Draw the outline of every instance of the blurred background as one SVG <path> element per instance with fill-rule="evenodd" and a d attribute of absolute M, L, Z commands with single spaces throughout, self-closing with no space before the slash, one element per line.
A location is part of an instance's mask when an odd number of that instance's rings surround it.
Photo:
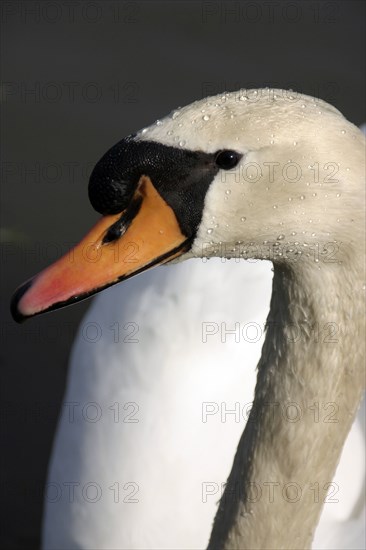
<path fill-rule="evenodd" d="M 65 252 L 80 238 L 97 218 L 87 200 L 87 184 L 91 169 L 103 153 L 118 140 L 163 116 L 173 109 L 208 95 L 245 88 L 271 86 L 294 90 L 319 97 L 334 104 L 349 120 L 358 125 L 365 122 L 365 3 L 358 1 L 246 1 L 158 2 L 80 1 L 1 2 L 2 46 L 1 60 L 2 146 L 1 179 L 2 192 L 1 231 L 2 242 L 1 360 L 1 488 L 2 548 L 39 548 L 42 495 L 53 436 L 64 389 L 70 348 L 76 328 L 89 303 L 85 302 L 52 315 L 34 319 L 24 325 L 16 325 L 9 315 L 9 299 L 14 288 Z"/>

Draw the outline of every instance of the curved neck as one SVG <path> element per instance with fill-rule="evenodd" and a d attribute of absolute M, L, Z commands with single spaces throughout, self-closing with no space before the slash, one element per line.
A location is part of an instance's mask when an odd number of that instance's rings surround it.
<path fill-rule="evenodd" d="M 327 492 L 339 500 L 342 491 L 332 481 L 341 451 L 363 393 L 365 374 L 363 365 L 365 356 L 364 307 L 361 297 L 362 285 L 355 273 L 336 264 L 320 270 L 314 267 L 298 272 L 283 266 L 275 266 L 270 311 L 267 322 L 267 333 L 258 367 L 258 374 L 253 407 L 239 444 L 230 475 L 216 515 L 209 545 L 210 550 L 235 548 L 246 549 L 309 549 Z"/>

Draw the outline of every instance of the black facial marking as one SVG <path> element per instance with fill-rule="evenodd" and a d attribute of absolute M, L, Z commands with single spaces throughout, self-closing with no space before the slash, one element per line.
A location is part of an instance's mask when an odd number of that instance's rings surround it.
<path fill-rule="evenodd" d="M 91 175 L 89 185 L 89 196 L 92 206 L 99 212 L 105 215 L 120 212 L 128 207 L 136 189 L 140 176 L 148 176 L 159 193 L 167 203 L 174 211 L 183 234 L 189 238 L 195 235 L 201 220 L 205 197 L 209 186 L 220 169 L 216 162 L 217 153 L 210 154 L 178 148 L 151 141 L 137 141 L 134 136 L 129 136 L 119 142 L 107 152 L 97 164 Z M 111 237 L 115 239 L 118 232 L 115 227 L 112 231 Z"/>
<path fill-rule="evenodd" d="M 116 240 L 122 236 L 127 230 L 132 221 L 139 211 L 141 207 L 143 197 L 139 196 L 133 199 L 121 216 L 108 230 L 106 234 L 103 239 L 102 243 L 105 244 Z"/>

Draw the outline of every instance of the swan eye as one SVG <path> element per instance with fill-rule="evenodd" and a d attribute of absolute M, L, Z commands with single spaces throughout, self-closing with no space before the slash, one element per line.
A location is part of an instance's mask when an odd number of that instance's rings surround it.
<path fill-rule="evenodd" d="M 225 170 L 229 170 L 233 168 L 237 165 L 240 160 L 242 155 L 241 155 L 235 151 L 229 150 L 219 151 L 216 155 L 215 162 L 220 168 Z"/>

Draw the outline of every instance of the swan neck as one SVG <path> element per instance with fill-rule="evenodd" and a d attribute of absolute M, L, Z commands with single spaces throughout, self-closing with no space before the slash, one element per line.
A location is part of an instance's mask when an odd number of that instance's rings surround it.
<path fill-rule="evenodd" d="M 286 548 L 309 549 L 327 492 L 337 498 L 343 491 L 333 479 L 342 448 L 362 397 L 365 378 L 365 335 L 363 301 L 356 299 L 355 294 L 362 291 L 362 284 L 355 271 L 336 266 L 320 271 L 298 273 L 285 266 L 275 266 L 270 310 L 267 321 L 267 333 L 258 367 L 257 382 L 252 410 L 238 447 L 234 462 L 214 523 L 209 549 L 226 548 L 261 549 Z"/>

